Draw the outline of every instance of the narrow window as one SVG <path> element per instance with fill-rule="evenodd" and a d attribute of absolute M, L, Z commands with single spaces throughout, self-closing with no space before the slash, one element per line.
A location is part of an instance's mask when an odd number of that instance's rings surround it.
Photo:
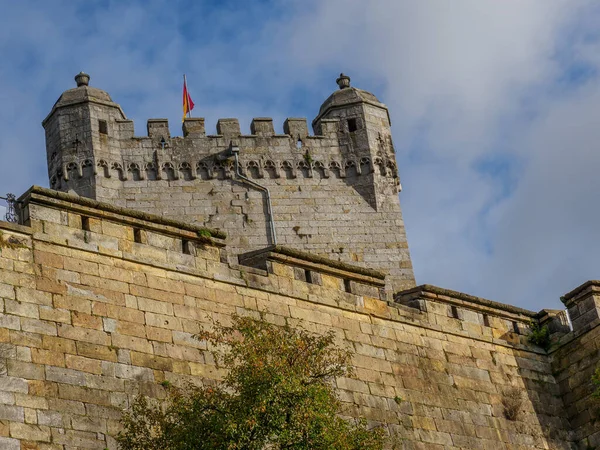
<path fill-rule="evenodd" d="M 188 240 L 182 239 L 182 250 L 183 254 L 191 254 L 190 246 L 190 242 Z"/>
<path fill-rule="evenodd" d="M 490 325 L 489 316 L 487 314 L 483 314 L 483 320 L 484 324 L 486 327 L 490 327 Z"/>
<path fill-rule="evenodd" d="M 90 231 L 90 228 L 89 217 L 85 216 L 81 216 L 82 230 L 86 231 Z"/>
<path fill-rule="evenodd" d="M 516 321 L 512 321 L 513 331 L 518 334 L 519 334 L 519 327 L 517 322 Z"/>
<path fill-rule="evenodd" d="M 133 229 L 134 237 L 134 242 L 139 243 L 143 242 L 142 241 L 141 230 L 140 228 L 135 228 Z"/>
<path fill-rule="evenodd" d="M 344 288 L 346 292 L 351 293 L 352 293 L 352 291 L 351 280 L 347 279 L 344 279 Z"/>
<path fill-rule="evenodd" d="M 301 139 L 300 138 L 299 136 L 298 139 L 296 143 L 296 147 L 297 149 L 301 149 L 303 144 Z"/>
<path fill-rule="evenodd" d="M 348 119 L 347 124 L 348 122 L 348 128 L 349 132 L 355 132 L 357 129 L 357 119 L 353 118 L 352 119 Z"/>
<path fill-rule="evenodd" d="M 459 315 L 457 307 L 453 305 L 451 305 L 451 317 L 458 319 L 459 317 Z"/>
<path fill-rule="evenodd" d="M 102 134 L 106 135 L 108 134 L 107 121 L 103 120 L 99 120 L 98 122 L 99 128 L 99 133 Z"/>
<path fill-rule="evenodd" d="M 305 270 L 305 279 L 307 283 L 313 283 L 312 274 L 310 270 Z"/>

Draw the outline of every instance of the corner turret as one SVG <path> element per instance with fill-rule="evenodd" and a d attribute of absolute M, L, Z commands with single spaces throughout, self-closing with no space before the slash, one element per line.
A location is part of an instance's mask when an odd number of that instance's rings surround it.
<path fill-rule="evenodd" d="M 332 130 L 332 121 L 337 121 L 337 134 L 341 149 L 345 158 L 355 163 L 347 173 L 348 180 L 375 209 L 387 209 L 389 202 L 395 203 L 395 195 L 401 190 L 395 158 L 395 153 L 391 136 L 391 123 L 387 107 L 372 93 L 350 86 L 350 77 L 341 73 L 336 81 L 339 87 L 320 107 L 319 113 L 312 123 L 315 134 L 326 134 L 326 130 Z M 361 175 L 355 181 L 351 180 L 354 173 Z"/>
<path fill-rule="evenodd" d="M 118 104 L 114 103 L 108 93 L 97 88 L 89 86 L 90 76 L 82 71 L 74 77 L 78 87 L 64 91 L 42 123 L 46 134 L 46 146 L 49 178 L 51 187 L 57 190 L 74 192 L 84 197 L 97 198 L 97 187 L 96 178 L 98 170 L 104 170 L 102 161 L 121 160 L 121 155 L 117 137 L 124 128 L 130 128 L 133 136 L 133 124 L 126 117 Z M 107 197 L 105 192 L 101 197 Z"/>

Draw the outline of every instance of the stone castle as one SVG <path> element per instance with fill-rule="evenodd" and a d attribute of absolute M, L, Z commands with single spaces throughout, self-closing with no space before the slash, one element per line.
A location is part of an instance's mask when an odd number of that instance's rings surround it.
<path fill-rule="evenodd" d="M 256 315 L 264 311 L 268 321 L 298 325 L 317 333 L 334 330 L 339 345 L 353 352 L 354 377 L 335 380 L 348 416 L 361 416 L 386 427 L 401 449 L 600 449 L 600 416 L 591 377 L 600 362 L 600 281 L 588 281 L 562 297 L 567 311 L 545 310 L 534 312 L 430 285 L 415 285 L 398 196 L 400 188 L 387 108 L 372 94 L 353 87 L 343 73 L 337 80 L 339 87 L 321 106 L 310 136 L 306 119 L 286 119 L 282 134 L 276 134 L 271 118 L 254 118 L 249 135 L 242 134 L 237 119 L 219 119 L 216 135 L 207 135 L 203 118 L 185 118 L 182 137 L 171 137 L 166 119 L 149 119 L 147 137 L 134 136 L 133 124 L 106 92 L 90 86 L 88 74 L 76 75 L 77 87 L 64 92 L 44 120 L 50 189 L 34 186 L 16 201 L 18 223 L 0 222 L 0 448 L 11 450 L 115 449 L 121 413 L 138 394 L 164 399 L 168 384 L 211 383 L 224 375 L 215 365 L 211 346 L 193 337 L 214 318 L 226 324 L 232 313 Z M 532 326 L 549 327 L 551 340 L 543 348 L 531 342 Z"/>

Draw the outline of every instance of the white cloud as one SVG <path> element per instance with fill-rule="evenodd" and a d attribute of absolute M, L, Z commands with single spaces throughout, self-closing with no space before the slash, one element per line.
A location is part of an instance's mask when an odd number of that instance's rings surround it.
<path fill-rule="evenodd" d="M 596 124 L 584 119 L 592 112 L 595 99 L 588 92 L 578 95 L 564 92 L 552 102 L 548 98 L 569 61 L 560 61 L 559 53 L 590 53 L 588 46 L 568 41 L 568 31 L 589 12 L 584 2 L 494 1 L 363 2 L 340 0 L 320 3 L 293 21 L 290 58 L 311 69 L 339 67 L 358 78 L 381 79 L 384 88 L 377 93 L 390 108 L 404 189 L 401 199 L 418 282 L 436 284 L 535 309 L 559 307 L 558 296 L 594 275 L 594 256 L 586 254 L 594 240 L 592 199 L 600 187 L 589 173 L 600 159 L 594 151 Z M 513 171 L 498 178 L 477 169 L 480 161 L 507 160 Z M 516 179 L 511 196 L 506 198 L 507 177 Z M 547 111 L 545 121 L 530 119 Z M 597 20 L 588 20 L 587 27 L 597 27 Z M 578 223 L 584 217 L 591 225 Z M 588 90 L 597 89 L 597 80 Z"/>

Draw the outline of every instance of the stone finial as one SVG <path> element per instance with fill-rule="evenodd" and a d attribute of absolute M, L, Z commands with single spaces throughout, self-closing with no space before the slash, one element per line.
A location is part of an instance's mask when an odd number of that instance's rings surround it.
<path fill-rule="evenodd" d="M 83 72 L 78 73 L 74 78 L 77 84 L 77 87 L 84 86 L 88 86 L 89 84 L 90 76 L 82 71 Z"/>
<path fill-rule="evenodd" d="M 350 77 L 347 76 L 342 73 L 341 73 L 339 77 L 339 78 L 336 79 L 336 83 L 337 83 L 340 89 L 350 88 Z"/>

